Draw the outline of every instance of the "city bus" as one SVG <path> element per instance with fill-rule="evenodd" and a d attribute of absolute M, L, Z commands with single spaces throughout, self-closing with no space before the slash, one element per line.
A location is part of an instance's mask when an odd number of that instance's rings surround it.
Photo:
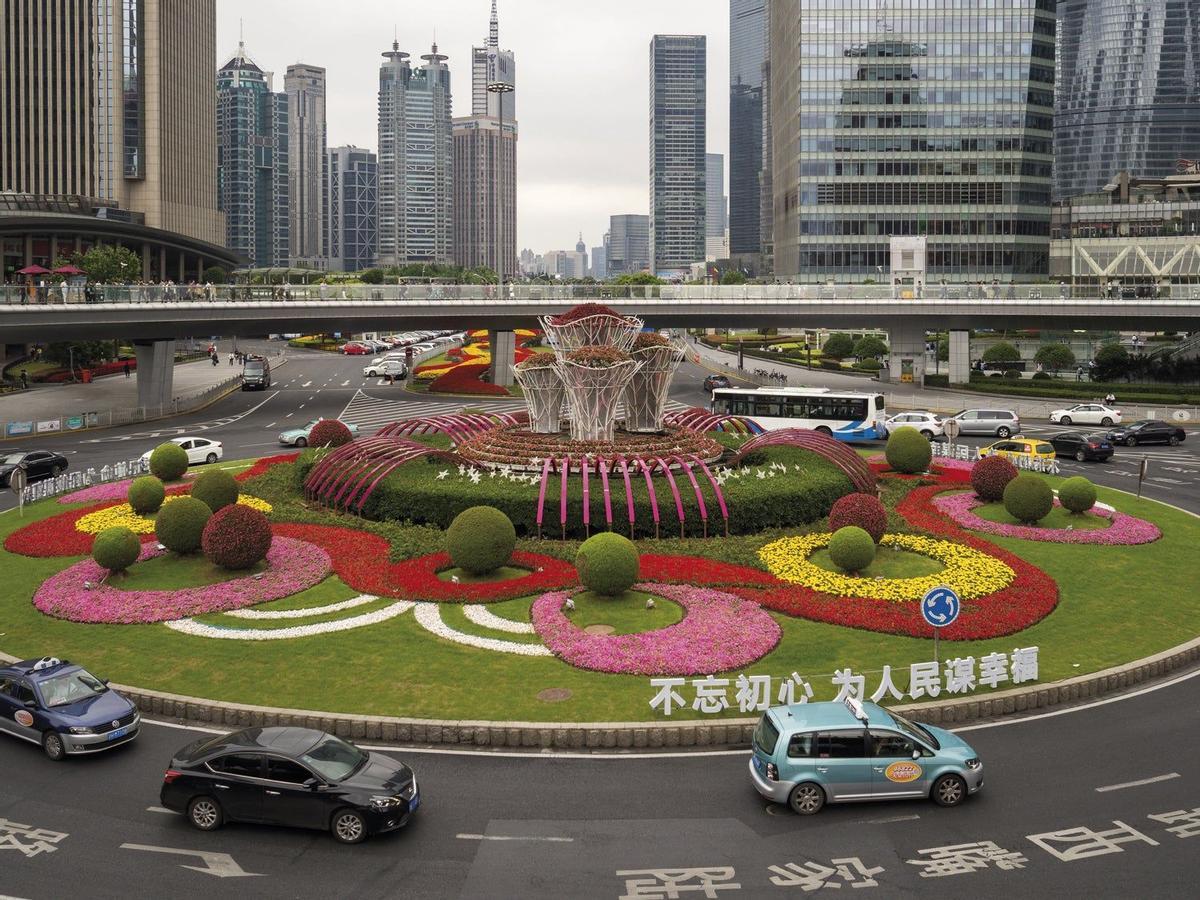
<path fill-rule="evenodd" d="M 758 388 L 717 388 L 712 393 L 711 411 L 715 413 L 750 417 L 767 430 L 787 428 L 803 428 L 819 431 L 845 442 L 881 440 L 887 437 L 885 398 L 878 394 L 813 388 L 774 388 L 766 386 Z"/>

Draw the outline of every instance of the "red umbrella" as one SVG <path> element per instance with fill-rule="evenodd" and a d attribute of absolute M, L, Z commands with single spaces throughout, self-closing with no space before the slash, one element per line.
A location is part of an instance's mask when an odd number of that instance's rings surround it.
<path fill-rule="evenodd" d="M 81 269 L 71 264 L 67 264 L 53 269 L 53 274 L 58 274 L 70 276 L 73 276 L 85 274 Z"/>
<path fill-rule="evenodd" d="M 17 274 L 24 275 L 39 275 L 50 274 L 50 270 L 38 265 L 34 264 L 19 270 Z"/>

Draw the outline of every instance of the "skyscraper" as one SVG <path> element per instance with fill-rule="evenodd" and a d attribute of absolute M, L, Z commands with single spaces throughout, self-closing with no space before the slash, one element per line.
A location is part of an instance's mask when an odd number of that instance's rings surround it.
<path fill-rule="evenodd" d="M 129 277 L 195 277 L 201 263 L 230 265 L 235 258 L 224 250 L 224 220 L 217 206 L 215 112 L 212 61 L 216 53 L 214 0 L 60 0 L 53 2 L 0 3 L 0 224 L 0 280 L 34 261 L 42 265 L 99 241 L 125 244 L 143 255 L 143 271 Z M 30 230 L 5 213 L 37 213 L 38 228 Z"/>
<path fill-rule="evenodd" d="M 815 282 L 878 279 L 890 266 L 890 237 L 927 236 L 927 282 L 1014 280 L 1045 277 L 1048 267 L 1056 12 L 1052 0 L 1008 0 L 1002 5 L 899 0 L 867 10 L 861 3 L 835 7 L 795 0 L 770 4 L 770 70 L 773 160 L 775 274 Z"/>
<path fill-rule="evenodd" d="M 1059 0 L 1059 75 L 1056 87 L 1054 134 L 1055 168 L 1054 199 L 1097 193 L 1121 171 L 1152 179 L 1174 174 L 1180 159 L 1195 161 L 1200 153 L 1200 0 Z"/>
<path fill-rule="evenodd" d="M 650 44 L 650 247 L 653 272 L 687 272 L 692 264 L 705 258 L 705 234 L 706 56 L 706 38 L 702 35 L 655 35 Z"/>
<path fill-rule="evenodd" d="M 484 46 L 472 48 L 472 116 L 454 119 L 455 184 L 454 189 L 455 254 L 457 264 L 470 268 L 481 266 L 502 270 L 506 277 L 518 271 L 516 251 L 517 205 L 516 157 L 518 133 L 514 92 L 488 92 L 488 85 L 498 83 L 515 85 L 515 64 L 513 52 L 499 48 L 499 29 L 496 6 L 493 1 L 488 39 Z M 497 203 L 500 220 L 497 224 Z"/>
<path fill-rule="evenodd" d="M 762 251 L 761 216 L 763 177 L 766 170 L 764 152 L 764 82 L 767 57 L 766 0 L 730 0 L 729 193 L 729 253 L 733 256 L 757 257 Z"/>
<path fill-rule="evenodd" d="M 378 255 L 378 170 L 376 153 L 353 146 L 340 146 L 328 150 L 328 208 L 328 267 L 335 271 L 353 272 L 374 266 Z"/>
<path fill-rule="evenodd" d="M 287 94 L 273 91 L 271 77 L 247 56 L 244 45 L 239 43 L 238 52 L 219 69 L 217 89 L 218 187 L 219 204 L 226 215 L 226 245 L 248 259 L 252 267 L 286 267 L 291 263 L 290 218 L 289 123 Z"/>
<path fill-rule="evenodd" d="M 325 212 L 327 179 L 326 84 L 326 70 L 321 67 L 298 63 L 287 67 L 284 84 L 289 106 L 289 177 L 291 206 L 290 225 L 292 262 L 311 265 L 320 264 L 327 253 L 325 231 L 328 223 Z"/>
<path fill-rule="evenodd" d="M 608 275 L 613 276 L 638 273 L 650 269 L 649 233 L 649 219 L 648 215 L 632 214 L 610 216 L 609 243 L 609 253 L 607 263 Z"/>
<path fill-rule="evenodd" d="M 724 188 L 724 155 L 708 153 L 706 157 L 706 259 L 712 260 L 729 258 L 726 240 L 727 212 L 727 201 Z"/>
<path fill-rule="evenodd" d="M 425 64 L 414 69 L 409 62 L 409 54 L 400 50 L 396 42 L 380 67 L 378 103 L 379 183 L 379 262 L 385 265 L 403 265 L 411 263 L 447 263 L 453 261 L 453 151 L 450 71 L 434 43 L 430 53 L 421 57 Z"/>
<path fill-rule="evenodd" d="M 603 244 L 591 248 L 591 262 L 589 273 L 592 277 L 598 280 L 602 280 L 608 277 L 607 264 L 607 247 Z"/>

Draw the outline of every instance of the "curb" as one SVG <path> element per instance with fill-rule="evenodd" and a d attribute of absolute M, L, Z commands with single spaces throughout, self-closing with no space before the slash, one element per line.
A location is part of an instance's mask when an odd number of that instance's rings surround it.
<path fill-rule="evenodd" d="M 114 684 L 114 688 L 133 700 L 144 715 L 165 716 L 189 723 L 237 728 L 280 726 L 304 727 L 322 730 L 349 739 L 392 743 L 484 748 L 564 750 L 667 748 L 740 748 L 748 746 L 757 719 L 720 719 L 671 723 L 641 722 L 568 723 L 431 720 L 345 714 L 221 702 Z M 1050 683 L 992 693 L 987 696 L 896 707 L 899 711 L 934 725 L 960 724 L 1084 701 L 1120 691 L 1200 662 L 1200 637 L 1152 656 L 1090 674 Z M 0 652 L 0 661 L 9 664 L 19 660 Z"/>

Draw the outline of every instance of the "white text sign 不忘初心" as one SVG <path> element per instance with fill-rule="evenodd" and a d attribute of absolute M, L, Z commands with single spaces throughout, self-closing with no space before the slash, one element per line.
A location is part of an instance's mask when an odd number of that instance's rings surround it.
<path fill-rule="evenodd" d="M 650 678 L 650 685 L 654 692 L 649 705 L 666 717 L 679 709 L 690 709 L 706 715 L 720 714 L 732 709 L 745 713 L 765 711 L 769 706 L 811 702 L 814 697 L 813 685 L 826 677 L 837 691 L 834 700 L 842 702 L 849 698 L 875 702 L 932 699 L 943 695 L 965 695 L 981 688 L 997 688 L 1039 680 L 1038 647 L 1016 648 L 1009 654 L 994 652 L 976 658 L 971 656 L 910 664 L 906 688 L 902 690 L 896 681 L 904 679 L 887 664 L 882 669 L 856 673 L 848 666 L 828 675 L 806 678 L 795 672 L 781 678 L 764 675 L 739 674 L 732 677 L 672 678 Z M 876 688 L 868 694 L 868 674 Z"/>

